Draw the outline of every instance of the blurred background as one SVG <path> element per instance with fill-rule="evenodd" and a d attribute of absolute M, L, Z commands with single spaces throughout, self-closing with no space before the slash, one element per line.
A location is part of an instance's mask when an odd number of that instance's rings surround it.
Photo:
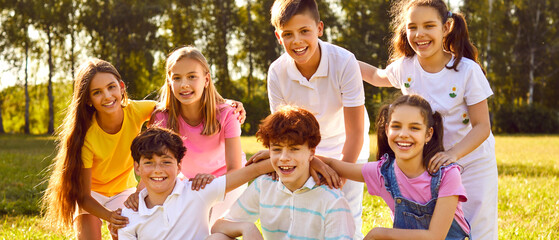
<path fill-rule="evenodd" d="M 256 132 L 259 121 L 269 113 L 266 89 L 266 75 L 268 67 L 283 51 L 274 36 L 274 29 L 269 22 L 272 0 L 48 0 L 0 0 L 0 133 L 52 134 L 60 123 L 70 100 L 76 68 L 88 57 L 101 58 L 114 64 L 121 74 L 132 99 L 156 99 L 160 87 L 164 82 L 164 63 L 166 55 L 175 48 L 186 45 L 193 45 L 200 49 L 211 64 L 213 78 L 220 93 L 226 98 L 242 101 L 247 111 L 247 120 L 243 127 L 243 135 L 250 135 Z M 480 52 L 480 59 L 495 94 L 489 100 L 494 133 L 559 133 L 559 40 L 559 0 L 455 0 L 447 2 L 454 12 L 463 12 L 468 23 L 471 39 Z M 391 0 L 319 0 L 319 10 L 325 26 L 325 34 L 322 39 L 343 47 L 354 53 L 357 59 L 384 68 L 388 59 L 388 42 L 391 35 L 388 12 Z M 378 88 L 365 84 L 366 104 L 370 117 L 374 119 L 378 107 L 399 90 L 390 88 Z"/>

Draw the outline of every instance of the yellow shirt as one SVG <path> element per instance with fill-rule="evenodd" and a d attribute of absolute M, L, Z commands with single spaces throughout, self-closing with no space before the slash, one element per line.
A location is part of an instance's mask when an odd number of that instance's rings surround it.
<path fill-rule="evenodd" d="M 115 134 L 109 134 L 102 130 L 93 115 L 92 124 L 86 134 L 84 144 L 82 148 L 82 160 L 85 168 L 92 168 L 91 190 L 99 193 L 108 197 L 113 196 L 127 189 L 137 185 L 133 169 L 133 160 L 131 154 L 130 147 L 133 140 L 141 130 L 143 123 L 148 120 L 155 106 L 156 102 L 152 101 L 130 101 L 128 105 L 124 108 L 124 119 L 120 131 Z"/>

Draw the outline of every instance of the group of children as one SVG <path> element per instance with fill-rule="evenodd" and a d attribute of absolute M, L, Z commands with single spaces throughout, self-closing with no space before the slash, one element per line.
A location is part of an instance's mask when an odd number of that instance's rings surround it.
<path fill-rule="evenodd" d="M 244 110 L 239 102 L 228 104 L 215 89 L 207 61 L 197 49 L 185 46 L 174 51 L 167 58 L 165 83 L 162 87 L 159 101 L 134 101 L 127 98 L 125 85 L 116 69 L 108 62 L 96 58 L 81 65 L 75 80 L 73 97 L 59 134 L 59 147 L 43 202 L 46 220 L 60 228 L 74 227 L 78 239 L 101 239 L 101 219 L 109 222 L 114 239 L 231 239 L 242 235 L 244 239 L 484 239 L 497 239 L 497 171 L 487 103 L 492 91 L 477 58 L 476 48 L 470 43 L 464 16 L 449 12 L 443 0 L 402 0 L 395 3 L 390 64 L 383 70 L 359 61 L 349 51 L 320 40 L 324 29 L 315 0 L 276 0 L 271 10 L 271 22 L 275 29 L 275 36 L 286 52 L 268 68 L 268 95 L 272 114 L 262 121 L 256 136 L 267 149 L 256 153 L 247 163 L 241 147 L 240 125 L 244 120 Z M 369 162 L 369 118 L 365 108 L 363 81 L 379 87 L 397 87 L 404 94 L 381 109 L 376 122 L 378 152 L 375 161 Z M 364 182 L 370 194 L 382 197 L 393 212 L 393 228 L 373 228 L 364 236 L 360 230 Z M 253 222 L 260 218 L 261 233 Z M 142 126 L 149 118 L 148 128 L 141 133 Z M 138 184 L 134 175 L 141 177 Z"/>

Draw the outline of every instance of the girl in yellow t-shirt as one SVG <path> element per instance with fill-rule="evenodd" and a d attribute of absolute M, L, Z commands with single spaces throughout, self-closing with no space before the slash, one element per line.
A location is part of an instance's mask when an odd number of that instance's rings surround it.
<path fill-rule="evenodd" d="M 101 239 L 101 219 L 108 221 L 110 224 L 121 227 L 127 224 L 128 218 L 120 216 L 120 209 L 128 196 L 135 192 L 136 182 L 133 169 L 133 162 L 130 152 L 130 146 L 133 139 L 141 130 L 143 123 L 148 120 L 155 106 L 155 101 L 131 101 L 127 97 L 124 83 L 115 67 L 106 61 L 95 59 L 91 59 L 80 66 L 74 85 L 74 92 L 63 123 L 60 127 L 58 153 L 51 167 L 52 171 L 47 189 L 42 202 L 42 207 L 45 212 L 45 220 L 58 230 L 66 230 L 73 224 L 78 239 Z"/>

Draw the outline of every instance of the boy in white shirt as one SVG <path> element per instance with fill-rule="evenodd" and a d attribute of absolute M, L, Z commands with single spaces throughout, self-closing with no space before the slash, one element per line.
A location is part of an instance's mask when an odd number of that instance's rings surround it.
<path fill-rule="evenodd" d="M 180 162 L 186 151 L 181 137 L 169 130 L 160 128 L 149 128 L 134 139 L 131 146 L 132 156 L 134 160 L 134 167 L 136 174 L 140 176 L 145 188 L 139 194 L 138 212 L 128 208 L 122 209 L 122 215 L 128 217 L 130 223 L 125 227 L 118 230 L 118 239 L 203 239 L 210 234 L 208 223 L 210 208 L 216 203 L 222 200 L 225 194 L 259 175 L 274 171 L 269 161 L 249 166 L 227 174 L 212 181 L 212 177 L 198 178 L 193 183 L 186 180 L 180 181 L 176 177 L 181 167 Z M 196 191 L 201 185 L 203 189 Z M 258 231 L 253 224 L 252 229 Z"/>
<path fill-rule="evenodd" d="M 321 140 L 319 125 L 312 113 L 303 109 L 292 106 L 284 106 L 268 117 L 262 122 L 256 135 L 257 139 L 262 142 L 264 146 L 269 148 L 272 166 L 279 177 L 280 181 L 275 180 L 265 175 L 257 178 L 238 199 L 224 219 L 218 220 L 212 227 L 212 234 L 209 239 L 228 239 L 237 237 L 242 235 L 244 239 L 254 239 L 254 236 L 248 237 L 245 233 L 250 232 L 251 224 L 260 219 L 264 239 L 352 239 L 355 232 L 354 221 L 347 201 L 339 189 L 332 189 L 316 184 L 309 172 L 310 163 L 314 157 L 315 148 Z"/>
<path fill-rule="evenodd" d="M 279 43 L 284 47 L 285 53 L 272 63 L 268 72 L 268 94 L 271 111 L 275 112 L 278 106 L 284 104 L 290 104 L 303 107 L 313 113 L 320 124 L 322 140 L 316 149 L 316 154 L 325 156 L 352 163 L 366 163 L 369 157 L 369 121 L 364 104 L 365 100 L 362 79 L 358 63 L 353 54 L 342 48 L 320 40 L 324 26 L 320 19 L 316 2 L 312 0 L 276 0 L 271 10 L 271 21 L 275 29 L 275 35 Z M 356 239 L 364 238 L 361 232 L 361 219 L 363 192 L 364 184 L 347 180 L 342 190 L 349 202 L 356 224 Z M 267 157 L 267 152 L 260 152 L 254 158 Z"/>

